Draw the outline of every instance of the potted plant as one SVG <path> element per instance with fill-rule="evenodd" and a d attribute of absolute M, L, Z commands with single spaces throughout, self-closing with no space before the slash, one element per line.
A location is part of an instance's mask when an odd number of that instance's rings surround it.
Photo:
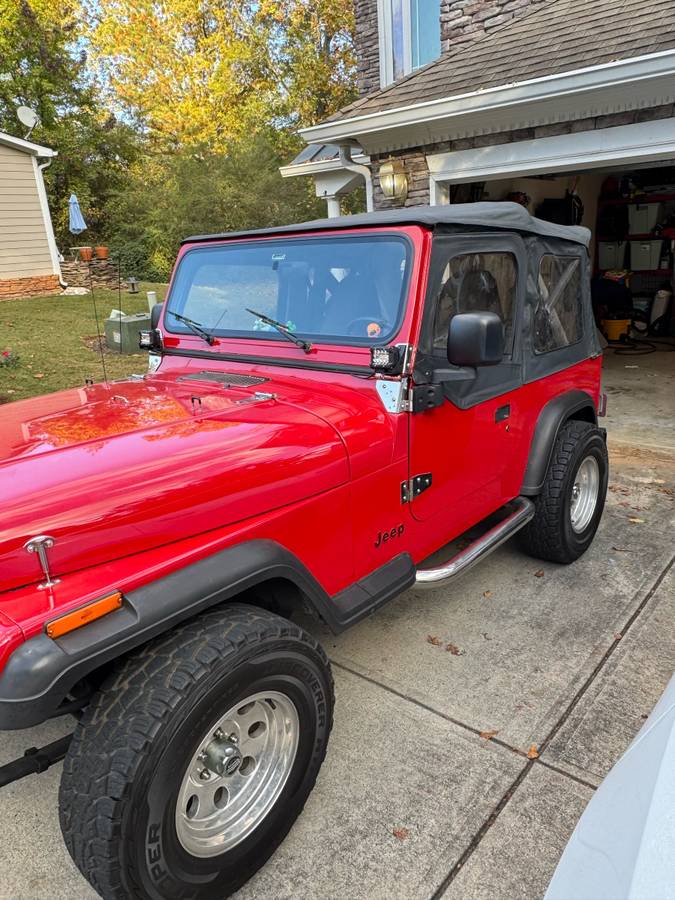
<path fill-rule="evenodd" d="M 79 250 L 80 259 L 83 261 L 91 261 L 93 252 L 91 247 L 81 247 Z"/>
<path fill-rule="evenodd" d="M 108 259 L 109 251 L 107 246 L 95 246 L 95 255 L 97 259 L 103 260 Z"/>

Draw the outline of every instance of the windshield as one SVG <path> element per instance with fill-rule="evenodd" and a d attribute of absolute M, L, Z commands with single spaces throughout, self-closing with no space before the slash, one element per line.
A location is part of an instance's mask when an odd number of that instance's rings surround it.
<path fill-rule="evenodd" d="M 393 337 L 399 325 L 410 264 L 410 245 L 406 237 L 394 235 L 353 235 L 327 238 L 303 238 L 264 240 L 193 248 L 184 255 L 176 272 L 167 303 L 165 327 L 171 333 L 191 334 L 195 324 L 209 335 L 281 340 L 279 329 L 264 319 L 272 319 L 294 335 L 318 342 L 357 345 L 381 344 Z M 172 312 L 184 318 L 181 322 Z"/>

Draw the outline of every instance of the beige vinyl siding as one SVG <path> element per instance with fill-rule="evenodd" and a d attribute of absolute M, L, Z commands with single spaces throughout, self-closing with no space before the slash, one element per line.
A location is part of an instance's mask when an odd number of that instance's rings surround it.
<path fill-rule="evenodd" d="M 0 279 L 18 278 L 53 274 L 54 268 L 50 252 L 45 224 L 40 203 L 33 164 L 33 157 L 29 154 L 0 144 Z"/>

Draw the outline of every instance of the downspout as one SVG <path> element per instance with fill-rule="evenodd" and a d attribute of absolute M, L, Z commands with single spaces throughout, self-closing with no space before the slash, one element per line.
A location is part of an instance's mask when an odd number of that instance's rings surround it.
<path fill-rule="evenodd" d="M 339 147 L 339 159 L 341 164 L 346 170 L 351 171 L 362 176 L 365 180 L 366 196 L 366 206 L 368 212 L 372 212 L 374 208 L 373 197 L 373 189 L 372 174 L 368 166 L 355 163 L 352 158 L 352 144 L 341 144 Z"/>
<path fill-rule="evenodd" d="M 38 164 L 38 170 L 39 168 L 44 184 L 44 170 L 51 165 L 52 160 L 47 158 L 47 161 L 41 164 Z M 59 266 L 59 273 L 58 277 L 60 286 L 64 289 L 68 288 L 68 283 L 64 280 Z"/>

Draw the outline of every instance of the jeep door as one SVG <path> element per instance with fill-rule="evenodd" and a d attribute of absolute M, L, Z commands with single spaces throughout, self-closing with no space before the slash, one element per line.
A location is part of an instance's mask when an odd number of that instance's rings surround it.
<path fill-rule="evenodd" d="M 440 382 L 443 394 L 437 407 L 410 416 L 410 478 L 430 473 L 431 485 L 411 498 L 411 514 L 418 520 L 434 519 L 434 530 L 451 538 L 504 504 L 518 492 L 511 469 L 518 429 L 513 427 L 518 395 L 522 382 L 519 323 L 523 314 L 527 273 L 525 246 L 516 234 L 435 236 L 415 370 L 415 382 Z M 482 311 L 496 312 L 503 321 L 505 353 L 500 364 L 469 369 L 451 366 L 447 358 L 447 337 L 449 321 L 455 314 Z"/>

